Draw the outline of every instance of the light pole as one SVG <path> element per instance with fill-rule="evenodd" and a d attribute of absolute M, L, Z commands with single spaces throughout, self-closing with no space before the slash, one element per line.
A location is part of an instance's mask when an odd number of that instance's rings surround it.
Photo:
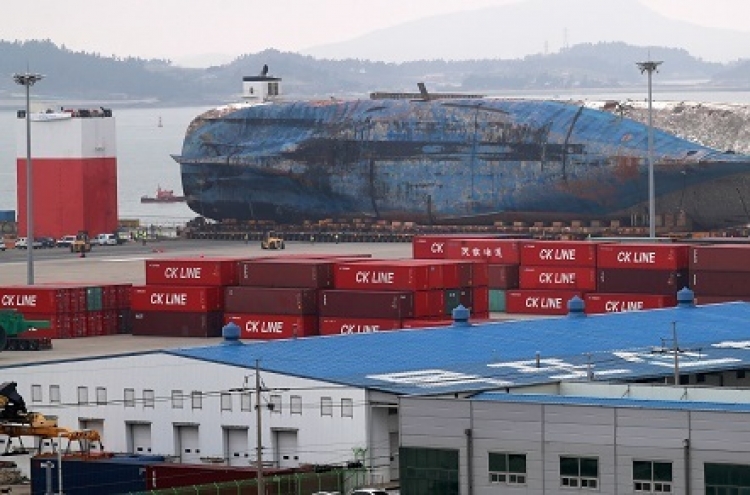
<path fill-rule="evenodd" d="M 648 149 L 647 153 L 648 171 L 649 193 L 649 238 L 655 238 L 655 190 L 653 160 L 653 135 L 652 112 L 652 76 L 653 72 L 658 72 L 658 66 L 663 63 L 660 61 L 648 61 L 636 63 L 642 74 L 647 71 L 648 77 Z"/>
<path fill-rule="evenodd" d="M 27 285 L 34 285 L 33 247 L 34 243 L 33 220 L 33 200 L 31 146 L 30 96 L 30 88 L 37 82 L 41 80 L 44 76 L 40 74 L 35 74 L 27 72 L 22 74 L 18 73 L 13 75 L 14 82 L 26 87 L 26 110 L 25 114 L 26 122 L 26 192 L 27 236 Z"/>

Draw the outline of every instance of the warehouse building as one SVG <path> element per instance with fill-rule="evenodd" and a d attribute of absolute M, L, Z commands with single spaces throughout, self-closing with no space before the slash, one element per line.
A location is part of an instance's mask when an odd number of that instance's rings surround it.
<path fill-rule="evenodd" d="M 680 414 L 679 442 L 694 435 L 703 402 L 723 403 L 715 398 L 693 400 L 693 385 L 750 386 L 743 369 L 750 368 L 750 303 L 734 303 L 700 306 L 683 303 L 677 308 L 588 316 L 575 309 L 570 316 L 470 326 L 458 321 L 454 327 L 240 343 L 232 340 L 218 345 L 118 354 L 4 367 L 5 377 L 16 382 L 30 410 L 59 415 L 59 424 L 100 430 L 107 451 L 170 455 L 182 462 L 219 462 L 244 466 L 256 462 L 256 445 L 261 444 L 264 463 L 278 467 L 362 462 L 372 483 L 400 480 L 404 487 L 435 468 L 424 464 L 419 448 L 449 451 L 455 476 L 446 491 L 409 491 L 415 493 L 494 493 L 486 466 L 489 453 L 527 454 L 527 472 L 513 493 L 557 493 L 561 485 L 549 485 L 559 467 L 533 448 L 538 435 L 524 444 L 481 443 L 471 425 L 456 429 L 455 414 L 465 423 L 480 408 L 502 419 L 528 407 L 529 430 L 545 431 L 544 401 L 563 402 L 571 421 L 587 425 L 582 408 L 593 408 L 600 417 L 596 445 L 610 448 L 610 458 L 585 447 L 587 427 L 572 427 L 558 440 L 560 453 L 601 460 L 601 474 L 593 483 L 600 486 L 624 483 L 623 459 L 613 455 L 621 436 L 606 438 L 616 414 L 604 412 L 601 384 L 672 383 L 676 375 L 686 394 L 673 400 L 683 408 L 641 407 L 642 423 L 662 424 L 668 414 Z M 496 433 L 498 439 L 517 430 L 508 419 Z M 442 398 L 441 406 L 420 407 L 427 399 Z M 703 468 L 701 457 L 691 457 L 693 473 Z M 615 461 L 620 465 L 618 479 L 606 474 Z M 575 393 L 559 392 L 571 382 L 582 387 Z M 674 458 L 658 452 L 641 459 L 667 460 Z M 261 412 L 261 440 L 256 437 L 258 404 Z M 467 430 L 475 446 L 467 458 Z M 741 404 L 723 414 L 744 414 Z M 725 431 L 721 423 L 700 427 Z M 724 463 L 738 463 L 737 456 L 727 456 Z M 681 472 L 673 463 L 673 477 Z M 536 401 L 518 399 L 537 395 Z M 493 456 L 493 467 L 503 463 Z M 432 462 L 443 458 L 426 456 Z"/>

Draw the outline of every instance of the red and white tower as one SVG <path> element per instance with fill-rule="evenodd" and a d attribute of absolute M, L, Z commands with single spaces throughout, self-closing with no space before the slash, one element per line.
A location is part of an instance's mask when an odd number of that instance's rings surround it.
<path fill-rule="evenodd" d="M 115 120 L 109 109 L 64 109 L 60 111 L 51 111 L 30 114 L 31 128 L 32 195 L 33 231 L 35 236 L 59 237 L 85 230 L 91 235 L 114 232 L 118 226 L 117 177 Z M 25 236 L 27 228 L 26 124 L 24 112 L 19 112 L 17 139 L 17 194 L 19 235 Z"/>

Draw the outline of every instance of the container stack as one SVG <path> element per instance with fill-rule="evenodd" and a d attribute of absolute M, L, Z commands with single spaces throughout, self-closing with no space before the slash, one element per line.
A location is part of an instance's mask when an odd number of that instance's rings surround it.
<path fill-rule="evenodd" d="M 318 292 L 333 287 L 333 272 L 336 258 L 322 259 L 287 257 L 246 260 L 239 264 L 238 286 L 225 288 L 226 312 L 225 321 L 235 323 L 241 328 L 241 339 L 252 339 L 269 340 L 313 336 L 318 335 Z"/>
<path fill-rule="evenodd" d="M 133 286 L 131 296 L 132 324 L 132 334 L 137 335 L 188 337 L 221 337 L 224 311 L 224 287 L 237 284 L 240 259 L 228 257 L 191 257 L 153 260 L 146 260 L 146 286 Z"/>
<path fill-rule="evenodd" d="M 748 280 L 750 276 L 750 245 L 708 245 L 706 246 L 691 246 L 689 256 L 690 279 L 691 287 L 695 294 L 697 304 L 707 304 L 734 301 L 750 301 L 750 284 Z"/>
<path fill-rule="evenodd" d="M 587 293 L 596 291 L 596 270 L 597 244 L 583 241 L 522 241 L 520 245 L 519 289 L 507 292 L 507 313 L 546 315 L 563 315 L 568 313 L 567 302 L 575 296 L 582 297 Z"/>
<path fill-rule="evenodd" d="M 34 329 L 34 336 L 56 339 L 64 339 L 116 334 L 123 332 L 127 324 L 123 319 L 127 317 L 129 305 L 130 284 L 79 285 L 71 284 L 41 284 L 33 286 L 19 285 L 0 287 L 0 309 L 14 309 L 23 314 L 25 319 L 47 321 L 51 324 L 49 329 Z"/>
<path fill-rule="evenodd" d="M 676 292 L 689 285 L 688 270 L 688 246 L 680 244 L 632 243 L 598 245 L 597 294 L 591 294 L 586 297 L 586 313 L 616 312 L 669 307 L 676 305 Z"/>

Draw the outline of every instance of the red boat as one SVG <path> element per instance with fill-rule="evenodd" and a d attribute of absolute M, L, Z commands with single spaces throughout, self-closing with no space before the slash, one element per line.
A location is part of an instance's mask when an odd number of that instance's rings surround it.
<path fill-rule="evenodd" d="M 186 197 L 182 196 L 176 196 L 172 190 L 163 189 L 159 186 L 155 197 L 147 196 L 141 196 L 141 203 L 163 203 L 184 202 Z"/>

